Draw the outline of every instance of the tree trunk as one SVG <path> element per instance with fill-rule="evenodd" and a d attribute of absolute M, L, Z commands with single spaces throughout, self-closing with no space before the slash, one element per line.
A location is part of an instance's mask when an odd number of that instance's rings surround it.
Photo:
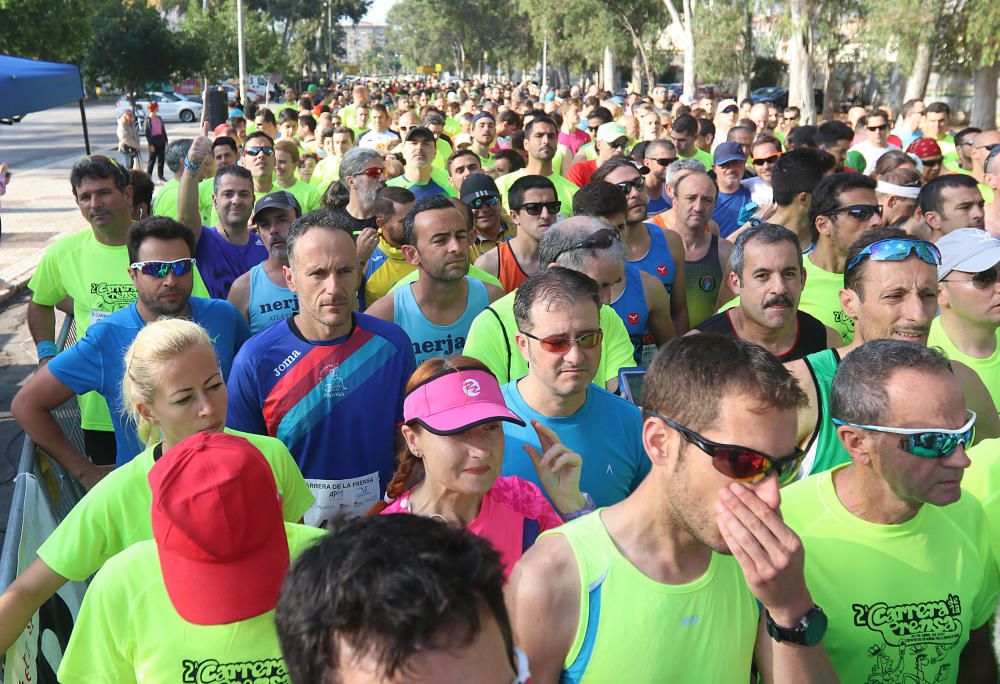
<path fill-rule="evenodd" d="M 604 90 L 609 91 L 614 95 L 615 85 L 614 60 L 610 47 L 605 46 L 602 70 L 602 86 Z"/>
<path fill-rule="evenodd" d="M 907 79 L 903 98 L 903 102 L 914 99 L 923 99 L 925 95 L 932 65 L 934 50 L 933 36 L 922 34 L 920 41 L 916 48 L 914 65 L 912 71 Z"/>
<path fill-rule="evenodd" d="M 824 82 L 822 89 L 824 94 L 823 117 L 826 121 L 834 119 L 835 106 L 834 108 L 835 100 L 834 95 L 835 89 L 834 74 L 836 67 L 836 60 L 837 50 L 829 49 L 826 55 L 826 65 Z"/>
<path fill-rule="evenodd" d="M 643 44 L 627 15 L 623 13 L 619 13 L 619 18 L 626 29 L 629 33 L 634 46 L 636 50 L 636 56 L 637 60 L 633 60 L 633 81 L 636 85 L 636 92 L 649 92 L 652 88 L 654 84 L 654 77 L 647 53 Z M 642 81 L 644 77 L 647 85 L 643 90 Z"/>
<path fill-rule="evenodd" d="M 682 0 L 682 8 L 683 16 L 678 11 L 674 4 L 674 0 L 662 0 L 672 20 L 683 32 L 684 67 L 683 82 L 683 95 L 687 101 L 693 101 L 696 94 L 696 74 L 695 47 L 692 22 L 695 0 Z"/>
<path fill-rule="evenodd" d="M 790 0 L 790 9 L 792 29 L 789 44 L 789 104 L 800 108 L 802 124 L 814 124 L 816 119 L 814 95 L 814 82 L 813 65 L 810 47 L 809 0 Z"/>
<path fill-rule="evenodd" d="M 998 84 L 998 77 L 1000 77 L 1000 64 L 994 64 L 977 69 L 975 73 L 974 96 L 970 125 L 986 130 L 996 130 L 996 104 Z"/>
<path fill-rule="evenodd" d="M 750 4 L 750 0 L 742 0 L 743 10 L 743 53 L 746 55 L 755 55 L 755 50 L 754 45 L 752 16 Z M 737 100 L 740 101 L 750 97 L 751 86 L 754 70 L 754 66 L 753 59 L 748 58 L 744 63 L 744 71 L 740 76 L 737 91 Z"/>

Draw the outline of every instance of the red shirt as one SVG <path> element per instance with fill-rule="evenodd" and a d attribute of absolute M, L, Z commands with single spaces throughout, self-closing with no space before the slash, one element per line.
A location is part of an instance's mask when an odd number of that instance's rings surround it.
<path fill-rule="evenodd" d="M 591 177 L 596 170 L 597 166 L 596 160 L 586 160 L 572 164 L 565 177 L 579 187 L 588 184 Z"/>

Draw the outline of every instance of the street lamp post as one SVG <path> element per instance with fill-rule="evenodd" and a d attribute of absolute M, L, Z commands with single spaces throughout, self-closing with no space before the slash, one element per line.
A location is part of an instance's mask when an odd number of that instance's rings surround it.
<path fill-rule="evenodd" d="M 247 107 L 246 90 L 245 56 L 244 43 L 243 10 L 243 0 L 237 0 L 237 21 L 238 43 L 239 86 L 240 98 L 243 107 Z"/>

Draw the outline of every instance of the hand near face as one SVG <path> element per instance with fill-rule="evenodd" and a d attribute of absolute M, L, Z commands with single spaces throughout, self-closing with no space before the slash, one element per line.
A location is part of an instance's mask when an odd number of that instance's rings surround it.
<path fill-rule="evenodd" d="M 362 230 L 358 236 L 356 242 L 358 253 L 358 261 L 362 264 L 366 264 L 373 253 L 379 241 L 378 230 L 370 227 Z"/>
<path fill-rule="evenodd" d="M 525 444 L 523 448 L 531 459 L 544 489 L 561 513 L 575 512 L 585 507 L 586 501 L 580 491 L 580 482 L 582 463 L 582 457 L 562 444 L 557 434 L 548 427 L 533 419 L 531 423 L 539 438 L 542 454 L 532 445 Z"/>

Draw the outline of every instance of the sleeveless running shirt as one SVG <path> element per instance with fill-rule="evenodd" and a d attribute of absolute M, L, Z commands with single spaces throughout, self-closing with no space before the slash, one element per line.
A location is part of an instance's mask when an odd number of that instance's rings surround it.
<path fill-rule="evenodd" d="M 795 342 L 789 350 L 783 354 L 775 356 L 782 362 L 786 362 L 803 358 L 807 355 L 827 349 L 826 328 L 822 323 L 805 312 L 797 311 L 797 329 Z M 704 333 L 713 333 L 733 337 L 739 337 L 732 322 L 730 315 L 734 309 L 730 308 L 712 316 L 698 326 L 698 330 Z"/>
<path fill-rule="evenodd" d="M 466 308 L 461 317 L 450 325 L 442 326 L 431 323 L 422 313 L 412 292 L 412 286 L 400 287 L 393 290 L 394 304 L 394 323 L 403 329 L 410 339 L 416 359 L 417 365 L 431 358 L 459 354 L 463 351 L 470 326 L 477 315 L 489 305 L 489 298 L 485 285 L 479 280 L 466 276 L 468 291 Z"/>
<path fill-rule="evenodd" d="M 707 683 L 746 684 L 756 642 L 759 611 L 735 558 L 713 553 L 705 574 L 691 583 L 671 585 L 654 581 L 629 562 L 616 547 L 602 520 L 603 508 L 597 511 L 541 535 L 564 534 L 576 559 L 580 584 L 580 615 L 576 635 L 563 665 L 561 684 L 583 684 L 626 681 L 635 684 L 670 682 L 674 684 L 702 684 Z"/>
<path fill-rule="evenodd" d="M 626 263 L 625 273 L 626 281 L 625 288 L 618 298 L 609 304 L 623 321 L 633 346 L 633 357 L 638 365 L 644 367 L 648 365 L 648 361 L 644 363 L 648 317 L 648 305 L 644 294 L 640 268 L 633 263 Z M 649 344 L 652 348 L 650 356 L 650 360 L 657 349 L 650 336 Z"/>
<path fill-rule="evenodd" d="M 650 246 L 646 254 L 641 259 L 627 262 L 637 265 L 640 269 L 649 273 L 663 282 L 668 294 L 671 292 L 676 275 L 676 264 L 667 244 L 666 237 L 661 228 L 655 224 L 649 223 L 643 223 L 650 237 Z"/>
<path fill-rule="evenodd" d="M 497 247 L 498 265 L 499 270 L 498 275 L 499 279 L 505 292 L 512 292 L 524 282 L 528 276 L 522 269 L 513 252 L 509 241 L 500 243 Z"/>
<path fill-rule="evenodd" d="M 687 302 L 689 325 L 695 327 L 713 315 L 717 309 L 716 305 L 723 275 L 719 257 L 718 242 L 719 236 L 712 234 L 709 248 L 704 256 L 696 261 L 686 261 L 685 269 Z"/>
<path fill-rule="evenodd" d="M 274 323 L 287 318 L 296 313 L 298 309 L 297 295 L 287 288 L 275 285 L 264 271 L 262 263 L 250 268 L 248 313 L 250 332 L 255 334 Z"/>
<path fill-rule="evenodd" d="M 807 448 L 807 453 L 800 470 L 801 477 L 831 469 L 840 464 L 850 462 L 850 458 L 836 433 L 836 427 L 831 418 L 830 411 L 830 391 L 834 375 L 841 358 L 835 349 L 827 349 L 807 356 L 803 359 L 813 379 L 817 392 L 817 426 L 812 440 Z"/>

